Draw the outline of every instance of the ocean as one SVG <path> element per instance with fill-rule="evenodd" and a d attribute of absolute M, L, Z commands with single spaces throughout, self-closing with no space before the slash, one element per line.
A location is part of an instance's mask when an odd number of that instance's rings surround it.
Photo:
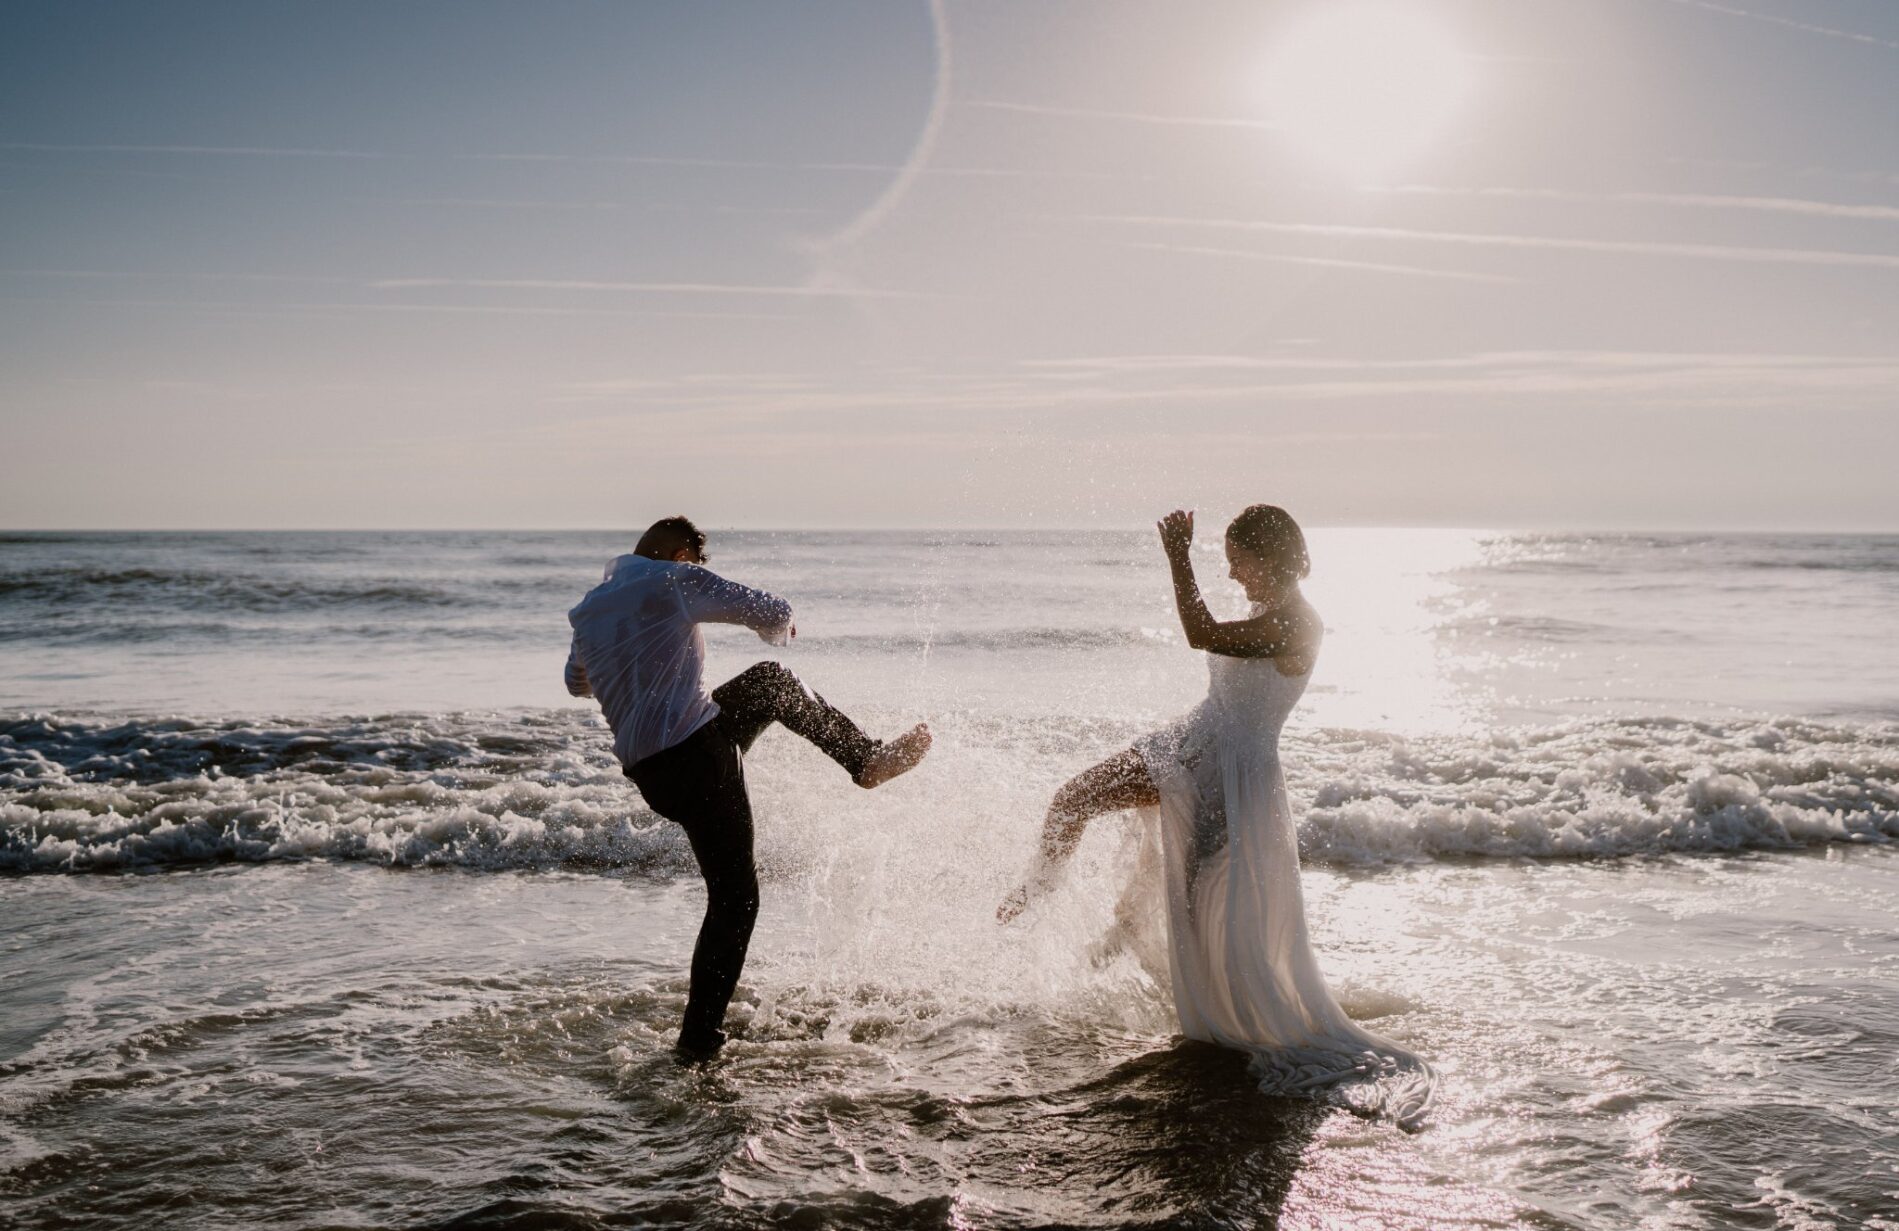
<path fill-rule="evenodd" d="M 1182 642 L 1153 532 L 715 532 L 713 569 L 791 599 L 800 636 L 779 650 L 736 628 L 710 630 L 710 682 L 776 657 L 879 735 L 927 718 L 938 742 L 917 772 L 869 793 L 787 733 L 768 732 L 749 759 L 765 903 L 719 1061 L 682 1069 L 669 1056 L 703 895 L 683 835 L 648 812 L 613 760 L 598 709 L 563 692 L 567 612 L 631 533 L 0 533 L 0 1227 L 590 1228 L 619 1227 L 1899 1228 L 1899 536 L 1318 529 L 1307 591 L 1328 627 L 1316 674 L 1283 742 L 1315 946 L 1341 1003 L 1441 1071 L 1432 1120 L 1419 1134 L 1254 1090 L 1239 1056 L 1177 1038 L 1165 978 L 1101 943 L 1136 840 L 1134 817 L 1097 821 L 1062 892 L 1008 928 L 993 913 L 1026 864 L 1052 790 L 1204 694 L 1205 662 Z M 1199 574 L 1217 611 L 1241 608 L 1204 517 Z"/>

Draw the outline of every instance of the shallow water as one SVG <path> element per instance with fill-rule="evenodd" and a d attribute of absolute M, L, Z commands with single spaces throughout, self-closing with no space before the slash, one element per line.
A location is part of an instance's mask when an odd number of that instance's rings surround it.
<path fill-rule="evenodd" d="M 408 871 L 319 863 L 13 882 L 10 908 L 33 923 L 10 938 L 5 1072 L 9 1206 L 25 1225 L 146 1225 L 174 1210 L 198 1225 L 439 1225 L 480 1213 L 493 1225 L 612 1225 L 647 1221 L 750 1225 L 1118 1225 L 1175 1220 L 1242 1227 L 1277 1209 L 1291 1226 L 1857 1226 L 1892 1208 L 1891 1140 L 1891 1057 L 1899 1035 L 1899 943 L 1864 919 L 1899 892 L 1899 860 L 1878 852 L 1316 875 L 1312 902 L 1329 968 L 1350 1007 L 1431 1054 L 1447 1076 L 1433 1128 L 1414 1136 L 1252 1091 L 1238 1057 L 1169 1039 L 1160 994 L 1131 975 L 1042 966 L 1003 995 L 999 973 L 877 962 L 777 892 L 734 1013 L 739 1037 L 710 1069 L 679 1069 L 665 1050 L 685 993 L 676 957 L 689 944 L 695 891 L 594 874 Z"/>
<path fill-rule="evenodd" d="M 1882 640 L 1899 597 L 1899 544 L 1890 540 L 1351 534 L 1313 542 L 1329 635 L 1314 694 L 1285 741 L 1316 946 L 1347 1009 L 1431 1058 L 1445 1078 L 1430 1128 L 1416 1135 L 1253 1091 L 1239 1058 L 1175 1039 L 1166 989 L 1133 954 L 1102 945 L 1133 822 L 1104 821 L 1085 844 L 1072 885 L 1022 926 L 998 928 L 989 913 L 1026 857 L 1039 811 L 1060 778 L 1194 700 L 1205 675 L 1167 623 L 1166 591 L 1145 536 L 742 536 L 717 564 L 792 596 L 803 636 L 783 658 L 880 730 L 926 713 L 940 740 L 922 771 L 867 795 L 790 737 L 767 735 L 752 762 L 766 902 L 723 1059 L 703 1070 L 669 1060 L 701 894 L 679 833 L 643 812 L 587 708 L 559 704 L 560 614 L 614 545 L 602 536 L 9 536 L 0 552 L 0 896 L 0 1224 L 34 1227 L 828 1226 L 1899 1227 L 1899 730 L 1889 720 L 1899 669 Z M 723 630 L 714 640 L 715 675 L 766 653 Z"/>

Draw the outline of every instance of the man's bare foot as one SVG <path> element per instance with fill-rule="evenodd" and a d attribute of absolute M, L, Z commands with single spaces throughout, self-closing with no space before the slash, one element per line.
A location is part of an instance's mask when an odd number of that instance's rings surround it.
<path fill-rule="evenodd" d="M 879 786 L 907 772 L 920 762 L 931 746 L 932 737 L 927 724 L 919 723 L 909 731 L 894 739 L 881 743 L 870 755 L 855 780 L 857 784 L 867 789 Z"/>

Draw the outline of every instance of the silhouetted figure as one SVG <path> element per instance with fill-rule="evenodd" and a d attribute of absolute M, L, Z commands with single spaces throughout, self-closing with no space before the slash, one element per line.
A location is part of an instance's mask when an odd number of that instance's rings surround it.
<path fill-rule="evenodd" d="M 1275 506 L 1255 504 L 1233 521 L 1224 538 L 1229 571 L 1253 603 L 1247 618 L 1229 623 L 1214 619 L 1202 598 L 1190 560 L 1193 514 L 1176 510 L 1158 524 L 1188 645 L 1208 652 L 1209 694 L 1192 712 L 1058 789 L 1044 823 L 1038 867 L 997 911 L 1005 923 L 1022 912 L 1035 896 L 1049 891 L 1091 818 L 1135 807 L 1147 812 L 1141 874 L 1116 912 L 1123 927 L 1164 912 L 1173 998 L 1183 1034 L 1246 1052 L 1262 1091 L 1309 1094 L 1413 1128 L 1423 1121 L 1435 1078 L 1422 1059 L 1353 1023 L 1331 994 L 1309 942 L 1300 883 L 1297 835 L 1278 754 L 1280 730 L 1304 691 L 1317 660 L 1324 625 L 1298 588 L 1310 567 L 1304 536 L 1290 515 Z"/>
<path fill-rule="evenodd" d="M 705 690 L 702 622 L 734 623 L 753 628 L 768 644 L 785 645 L 797 634 L 788 602 L 722 578 L 707 569 L 706 536 L 683 516 L 656 521 L 632 553 L 612 560 L 602 581 L 568 614 L 575 633 L 564 679 L 571 695 L 597 697 L 610 726 L 621 765 L 654 811 L 684 828 L 707 886 L 707 910 L 693 955 L 689 1000 L 677 1047 L 687 1058 L 708 1058 L 725 1043 L 722 1020 L 742 969 L 760 898 L 753 857 L 753 821 L 744 775 L 744 754 L 767 726 L 776 721 L 814 744 L 868 789 L 914 768 L 931 745 L 925 723 L 888 742 L 875 741 L 778 662 L 760 662 L 709 693 Z"/>

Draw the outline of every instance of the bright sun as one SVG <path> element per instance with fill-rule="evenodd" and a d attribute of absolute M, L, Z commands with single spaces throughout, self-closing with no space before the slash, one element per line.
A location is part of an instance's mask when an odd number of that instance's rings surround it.
<path fill-rule="evenodd" d="M 1330 0 L 1283 36 L 1266 63 L 1262 93 L 1268 116 L 1292 143 L 1346 175 L 1372 181 L 1391 173 L 1422 152 L 1443 129 L 1464 100 L 1471 83 L 1469 60 L 1443 27 L 1415 4 L 1400 0 Z"/>

